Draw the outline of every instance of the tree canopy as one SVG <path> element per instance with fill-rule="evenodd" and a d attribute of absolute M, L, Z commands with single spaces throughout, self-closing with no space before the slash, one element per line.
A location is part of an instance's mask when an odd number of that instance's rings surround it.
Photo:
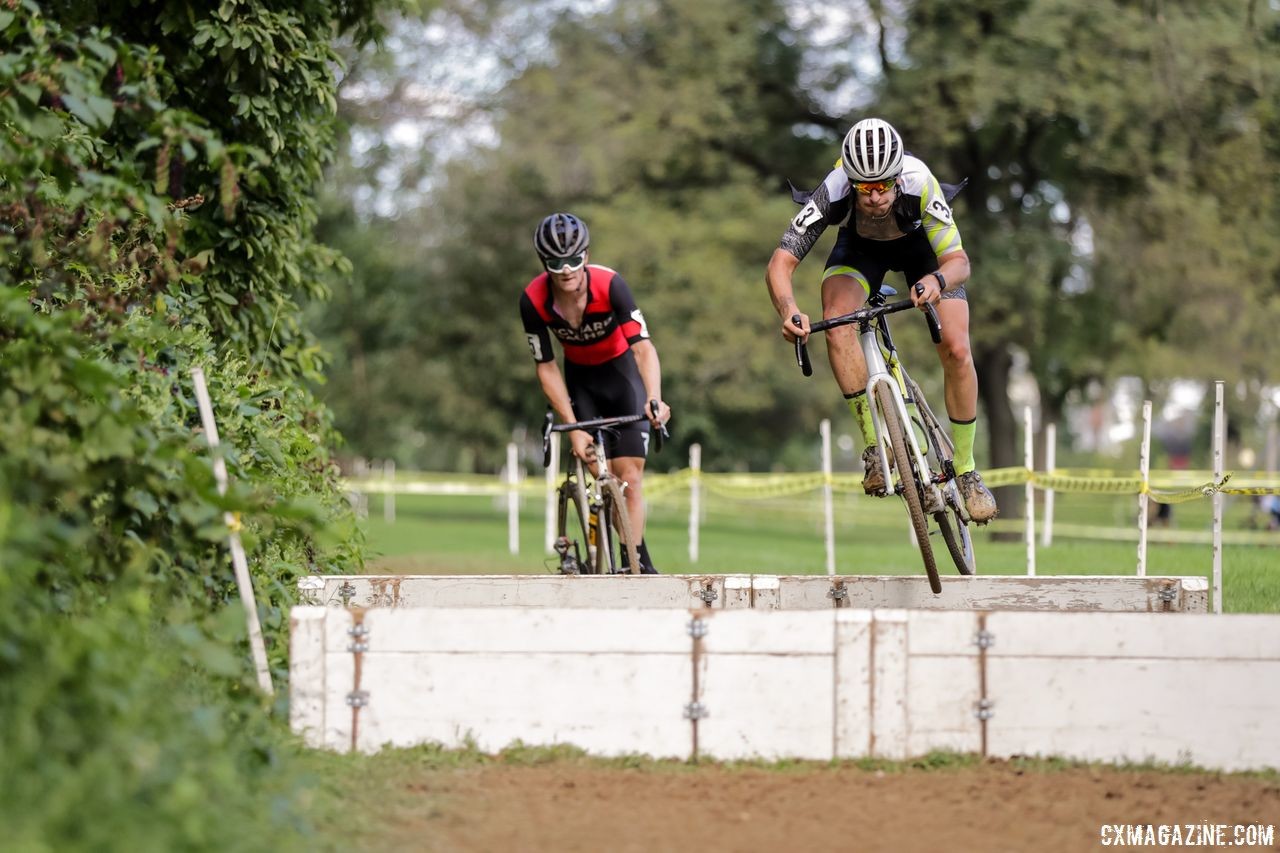
<path fill-rule="evenodd" d="M 785 181 L 811 186 L 832 166 L 841 134 L 861 115 L 883 115 L 943 180 L 970 179 L 956 204 L 957 220 L 974 265 L 972 337 L 983 393 L 988 465 L 1017 464 L 1016 429 L 1006 393 L 1014 354 L 1026 354 L 1048 419 L 1114 376 L 1210 378 L 1224 372 L 1260 388 L 1278 354 L 1271 335 L 1278 299 L 1276 92 L 1280 71 L 1276 10 L 1231 2 L 1079 5 L 1045 0 L 925 1 L 816 16 L 786 2 L 724 0 L 692 5 L 650 1 L 554 15 L 543 37 L 503 45 L 513 74 L 488 103 L 494 141 L 452 158 L 429 190 L 427 204 L 396 219 L 338 219 L 321 225 L 357 263 L 350 292 L 375 309 L 361 324 L 377 334 L 320 322 L 343 340 L 328 396 L 354 448 L 411 464 L 446 465 L 461 457 L 493 464 L 514 425 L 534 423 L 542 403 L 522 349 L 514 303 L 522 284 L 537 271 L 527 234 L 542 214 L 570 208 L 592 225 L 594 258 L 619 270 L 634 287 L 663 357 L 664 385 L 676 411 L 678 441 L 703 440 L 708 465 L 766 467 L 795 461 L 786 446 L 822 415 L 843 417 L 843 407 L 826 382 L 798 383 L 761 284 L 763 267 L 792 211 Z M 922 334 L 900 336 L 928 389 L 938 378 Z M 804 266 L 797 284 L 801 304 L 816 308 L 818 271 Z M 417 365 L 420 380 L 406 387 L 391 366 Z M 366 252 L 380 272 L 365 279 Z"/>

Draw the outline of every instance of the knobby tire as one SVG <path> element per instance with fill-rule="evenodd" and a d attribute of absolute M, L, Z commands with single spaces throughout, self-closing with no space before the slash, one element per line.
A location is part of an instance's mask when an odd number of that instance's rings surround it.
<path fill-rule="evenodd" d="M 602 485 L 602 505 L 600 523 L 600 530 L 605 532 L 607 548 L 598 550 L 598 570 L 602 573 L 620 571 L 622 564 L 621 555 L 625 548 L 630 573 L 639 573 L 638 542 L 634 536 L 622 488 L 616 480 L 608 479 Z M 613 524 L 607 527 L 609 520 Z"/>
<path fill-rule="evenodd" d="M 936 594 L 941 594 L 941 584 L 930 540 L 927 518 L 924 511 L 921 487 L 917 477 L 916 460 L 912 458 L 905 432 L 906 426 L 900 418 L 894 402 L 895 390 L 885 383 L 875 385 L 875 394 L 887 431 L 896 468 L 901 482 L 903 494 L 931 589 Z M 885 472 L 887 486 L 890 472 Z"/>
<path fill-rule="evenodd" d="M 568 539 L 571 545 L 580 543 L 582 551 L 576 552 L 571 546 L 570 554 L 576 553 L 582 571 L 590 573 L 594 568 L 588 529 L 589 528 L 587 503 L 584 489 L 580 480 L 574 481 L 567 479 L 561 485 L 559 491 L 557 535 Z"/>

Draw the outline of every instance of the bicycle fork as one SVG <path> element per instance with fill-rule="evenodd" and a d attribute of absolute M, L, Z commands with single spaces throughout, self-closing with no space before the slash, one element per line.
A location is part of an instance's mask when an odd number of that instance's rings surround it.
<path fill-rule="evenodd" d="M 917 479 L 924 491 L 921 496 L 924 506 L 943 506 L 943 500 L 916 435 L 915 425 L 906 408 L 903 385 L 895 375 L 897 368 L 896 360 L 893 366 L 895 373 L 891 373 L 878 339 L 876 330 L 868 325 L 865 331 L 860 331 L 859 338 L 868 372 L 866 393 L 873 412 L 872 424 L 885 481 L 887 488 L 891 478 L 888 454 L 886 448 L 887 437 L 883 416 L 880 411 L 876 390 L 878 386 L 887 384 L 893 392 L 889 395 L 896 410 L 918 473 Z M 901 478 L 899 474 L 899 487 L 894 490 L 897 494 L 901 486 Z"/>

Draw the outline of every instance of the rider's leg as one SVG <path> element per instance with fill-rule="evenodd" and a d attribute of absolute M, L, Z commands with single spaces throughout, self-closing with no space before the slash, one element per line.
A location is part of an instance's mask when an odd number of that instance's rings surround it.
<path fill-rule="evenodd" d="M 855 326 L 845 326 L 827 331 L 826 339 L 829 361 L 835 378 L 854 417 L 863 440 L 864 490 L 867 494 L 884 495 L 886 488 L 886 481 L 876 443 L 871 410 L 866 391 L 868 373 Z M 846 265 L 828 266 L 822 288 L 824 319 L 856 311 L 864 305 L 871 287 L 863 273 Z"/>
<path fill-rule="evenodd" d="M 874 431 L 872 427 L 870 410 L 866 403 L 867 370 L 855 326 L 843 326 L 826 332 L 827 353 L 833 374 L 856 419 L 865 444 L 869 446 L 874 444 Z M 848 267 L 830 268 L 822 286 L 823 316 L 828 318 L 856 311 L 865 303 L 868 292 L 867 284 L 860 274 Z"/>
<path fill-rule="evenodd" d="M 954 465 L 960 490 L 971 518 L 976 522 L 984 523 L 997 516 L 998 510 L 994 497 L 977 472 L 973 454 L 977 409 L 977 380 L 969 340 L 969 309 L 966 299 L 958 295 L 940 301 L 937 306 L 943 329 L 943 339 L 937 348 L 944 372 L 945 402 L 952 426 L 952 435 L 955 446 Z"/>
<path fill-rule="evenodd" d="M 645 522 L 645 512 L 643 500 L 643 473 L 646 459 L 640 457 L 618 457 L 609 460 L 610 468 L 615 477 L 627 484 L 624 493 L 632 529 L 637 538 L 643 538 Z"/>
<path fill-rule="evenodd" d="M 973 454 L 974 429 L 976 421 L 978 384 L 969 341 L 969 307 L 967 301 L 961 298 L 942 299 L 936 306 L 942 326 L 942 341 L 936 346 L 944 372 L 945 405 L 952 424 L 953 439 L 956 446 L 954 462 L 957 474 L 975 469 Z"/>

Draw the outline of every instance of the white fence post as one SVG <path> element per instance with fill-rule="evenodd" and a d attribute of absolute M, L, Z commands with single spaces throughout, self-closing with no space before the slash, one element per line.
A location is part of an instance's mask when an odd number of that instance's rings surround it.
<path fill-rule="evenodd" d="M 820 424 L 821 444 L 821 459 L 823 478 L 824 521 L 826 560 L 826 573 L 830 576 L 835 574 L 835 553 L 832 474 L 831 424 L 829 419 L 823 419 Z"/>
<path fill-rule="evenodd" d="M 363 520 L 368 518 L 368 498 L 367 493 L 360 491 L 352 492 L 355 498 L 353 507 L 357 518 Z M 367 460 L 362 457 L 357 457 L 353 462 L 353 474 L 355 479 L 360 480 L 367 476 L 369 468 Z"/>
<path fill-rule="evenodd" d="M 548 554 L 553 552 L 556 535 L 557 511 L 558 506 L 557 497 L 557 481 L 559 473 L 560 443 L 560 433 L 550 433 L 549 462 L 545 470 L 546 496 L 545 521 L 545 549 Z"/>
<path fill-rule="evenodd" d="M 1213 563 L 1212 567 L 1213 601 L 1214 612 L 1219 614 L 1223 612 L 1222 548 L 1222 529 L 1223 497 L 1220 491 L 1215 490 L 1213 496 Z M 1214 485 L 1221 483 L 1224 467 L 1224 450 L 1226 427 L 1224 404 L 1224 381 L 1215 381 L 1215 404 L 1213 442 Z"/>
<path fill-rule="evenodd" d="M 1276 415 L 1273 410 L 1272 420 L 1268 423 L 1264 454 L 1266 475 L 1270 478 L 1275 473 L 1277 465 L 1277 453 L 1280 448 L 1280 438 L 1277 427 Z"/>
<path fill-rule="evenodd" d="M 519 553 L 519 514 L 518 475 L 518 449 L 516 443 L 508 443 L 507 450 L 508 518 L 509 536 L 508 540 L 509 552 L 514 555 Z"/>
<path fill-rule="evenodd" d="M 387 484 L 387 490 L 384 494 L 384 520 L 392 525 L 396 519 L 395 490 L 395 473 L 396 467 L 393 459 L 388 459 L 383 462 L 384 478 Z"/>
<path fill-rule="evenodd" d="M 239 534 L 239 519 L 232 512 L 224 512 L 224 519 L 229 531 L 229 544 L 235 577 L 246 618 L 252 656 L 255 664 L 259 685 L 266 694 L 273 695 L 274 691 L 258 615 L 251 577 L 247 565 L 247 560 Z M 194 387 L 207 441 L 213 457 L 213 468 L 218 491 L 221 496 L 226 494 L 228 478 L 224 459 L 218 451 L 220 441 L 202 368 L 196 367 L 191 370 Z"/>
<path fill-rule="evenodd" d="M 1143 429 L 1140 453 L 1140 473 L 1141 485 L 1138 500 L 1138 526 L 1139 532 L 1137 552 L 1137 576 L 1146 576 L 1149 498 L 1150 446 L 1152 403 L 1148 400 L 1143 403 Z"/>
<path fill-rule="evenodd" d="M 689 542 L 688 549 L 690 564 L 696 564 L 699 558 L 700 498 L 701 457 L 702 453 L 700 444 L 694 443 L 689 447 L 690 488 Z"/>
<path fill-rule="evenodd" d="M 1034 524 L 1034 485 L 1031 479 L 1034 471 L 1034 438 L 1032 409 L 1029 405 L 1024 408 L 1025 454 L 1025 466 L 1027 470 L 1028 478 L 1025 489 L 1025 537 L 1027 553 L 1027 576 L 1036 576 Z"/>
<path fill-rule="evenodd" d="M 1044 489 L 1044 515 L 1041 538 L 1041 546 L 1047 548 L 1052 545 L 1054 512 L 1054 501 L 1055 493 L 1053 489 Z M 1045 446 L 1044 463 L 1046 472 L 1051 475 L 1056 465 L 1056 424 L 1048 422 L 1045 426 Z"/>

